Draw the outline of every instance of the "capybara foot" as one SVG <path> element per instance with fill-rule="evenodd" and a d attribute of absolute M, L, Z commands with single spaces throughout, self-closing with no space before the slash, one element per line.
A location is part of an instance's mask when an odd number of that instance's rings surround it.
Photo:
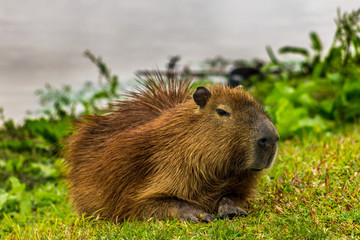
<path fill-rule="evenodd" d="M 215 218 L 214 216 L 205 212 L 199 214 L 198 212 L 195 212 L 187 214 L 179 219 L 182 221 L 184 221 L 188 220 L 195 223 L 203 222 L 207 223 L 212 222 Z"/>
<path fill-rule="evenodd" d="M 176 204 L 175 208 L 176 214 L 180 219 L 181 221 L 185 221 L 188 220 L 195 223 L 202 222 L 207 222 L 205 223 L 211 222 L 216 218 L 212 215 L 201 210 L 198 210 L 193 207 L 189 204 L 184 202 L 180 202 Z"/>
<path fill-rule="evenodd" d="M 225 197 L 220 200 L 218 209 L 218 213 L 217 217 L 220 218 L 226 218 L 231 219 L 235 217 L 236 216 L 247 216 L 248 214 L 248 213 L 238 206 L 230 199 L 226 197 Z"/>

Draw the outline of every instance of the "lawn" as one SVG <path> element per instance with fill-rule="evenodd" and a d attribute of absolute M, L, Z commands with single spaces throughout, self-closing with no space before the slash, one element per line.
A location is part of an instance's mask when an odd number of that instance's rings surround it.
<path fill-rule="evenodd" d="M 0 239 L 7 239 L 236 239 L 240 238 L 247 239 L 351 239 L 360 238 L 360 181 L 359 174 L 360 136 L 359 131 L 348 134 L 323 136 L 320 141 L 316 138 L 297 139 L 289 141 L 281 142 L 278 158 L 272 169 L 266 172 L 260 183 L 257 198 L 250 202 L 247 208 L 249 215 L 245 217 L 239 217 L 232 220 L 216 220 L 211 223 L 201 223 L 197 224 L 175 220 L 169 220 L 159 221 L 155 219 L 138 222 L 126 222 L 117 224 L 92 218 L 84 218 L 75 214 L 67 197 L 66 185 L 63 177 L 66 173 L 61 159 L 56 159 L 54 167 L 60 176 L 52 181 L 45 181 L 32 188 L 22 183 L 17 178 L 11 179 L 12 191 L 16 191 L 13 198 L 18 197 L 25 200 L 17 201 L 19 206 L 13 212 L 3 211 L 0 217 Z"/>

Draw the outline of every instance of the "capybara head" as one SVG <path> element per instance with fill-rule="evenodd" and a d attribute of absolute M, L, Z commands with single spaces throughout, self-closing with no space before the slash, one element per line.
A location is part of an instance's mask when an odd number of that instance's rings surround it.
<path fill-rule="evenodd" d="M 232 155 L 229 167 L 235 171 L 242 171 L 246 169 L 250 169 L 256 171 L 271 167 L 276 154 L 279 137 L 275 127 L 267 114 L 254 98 L 240 88 L 235 88 L 231 89 L 223 86 L 216 86 L 210 91 L 204 87 L 198 87 L 193 96 L 195 102 L 199 107 L 198 111 L 202 113 L 207 120 L 203 128 L 209 128 L 216 137 L 218 145 L 228 145 Z"/>

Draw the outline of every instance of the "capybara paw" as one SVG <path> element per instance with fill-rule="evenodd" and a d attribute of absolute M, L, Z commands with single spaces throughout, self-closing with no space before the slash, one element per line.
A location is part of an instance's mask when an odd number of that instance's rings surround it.
<path fill-rule="evenodd" d="M 207 222 L 212 222 L 215 218 L 214 216 L 201 210 L 195 208 L 189 204 L 185 202 L 176 202 L 175 206 L 176 216 L 180 218 L 181 221 L 185 221 L 187 220 L 196 223 L 200 222 L 204 222 L 209 223 Z"/>
<path fill-rule="evenodd" d="M 186 220 L 196 223 L 203 222 L 207 223 L 211 222 L 216 218 L 212 215 L 204 212 L 198 213 L 200 212 L 193 212 L 185 215 L 180 218 L 181 221 L 188 221 Z"/>
<path fill-rule="evenodd" d="M 218 216 L 216 217 L 223 219 L 223 218 L 232 219 L 237 216 L 247 216 L 248 214 L 248 213 L 239 207 L 235 207 L 233 208 L 229 208 L 223 211 L 219 209 Z"/>
<path fill-rule="evenodd" d="M 205 222 L 207 223 L 211 222 L 216 218 L 212 215 L 207 213 L 203 214 L 199 214 L 201 215 L 199 217 L 201 222 Z"/>
<path fill-rule="evenodd" d="M 226 218 L 231 219 L 235 217 L 236 216 L 246 216 L 249 214 L 241 208 L 242 207 L 237 206 L 233 200 L 227 197 L 223 197 L 219 202 L 218 213 L 217 217 L 220 218 Z"/>

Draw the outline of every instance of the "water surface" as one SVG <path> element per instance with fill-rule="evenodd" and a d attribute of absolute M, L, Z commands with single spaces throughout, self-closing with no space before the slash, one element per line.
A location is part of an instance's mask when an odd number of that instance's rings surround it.
<path fill-rule="evenodd" d="M 163 68 L 169 56 L 178 54 L 182 56 L 181 64 L 188 64 L 192 67 L 197 67 L 200 62 L 207 58 L 221 55 L 230 59 L 249 59 L 259 57 L 267 60 L 265 46 L 270 45 L 275 49 L 288 44 L 308 47 L 310 43 L 308 36 L 310 31 L 318 32 L 326 47 L 330 46 L 335 28 L 334 20 L 337 7 L 347 11 L 360 7 L 359 0 L 260 0 L 256 1 L 246 0 L 241 1 L 233 0 L 218 1 L 212 0 L 174 0 L 170 1 L 160 0 L 128 0 L 116 1 L 80 0 L 76 1 L 62 0 L 22 0 L 12 1 L 0 0 L 0 107 L 4 107 L 6 118 L 14 118 L 18 121 L 24 117 L 26 110 L 38 109 L 37 98 L 34 94 L 35 90 L 43 87 L 46 82 L 56 86 L 69 83 L 78 88 L 86 80 L 96 80 L 98 75 L 97 70 L 89 61 L 82 56 L 84 50 L 89 49 L 94 53 L 102 56 L 105 61 L 120 78 L 123 82 L 133 77 L 133 72 L 139 69 Z"/>

